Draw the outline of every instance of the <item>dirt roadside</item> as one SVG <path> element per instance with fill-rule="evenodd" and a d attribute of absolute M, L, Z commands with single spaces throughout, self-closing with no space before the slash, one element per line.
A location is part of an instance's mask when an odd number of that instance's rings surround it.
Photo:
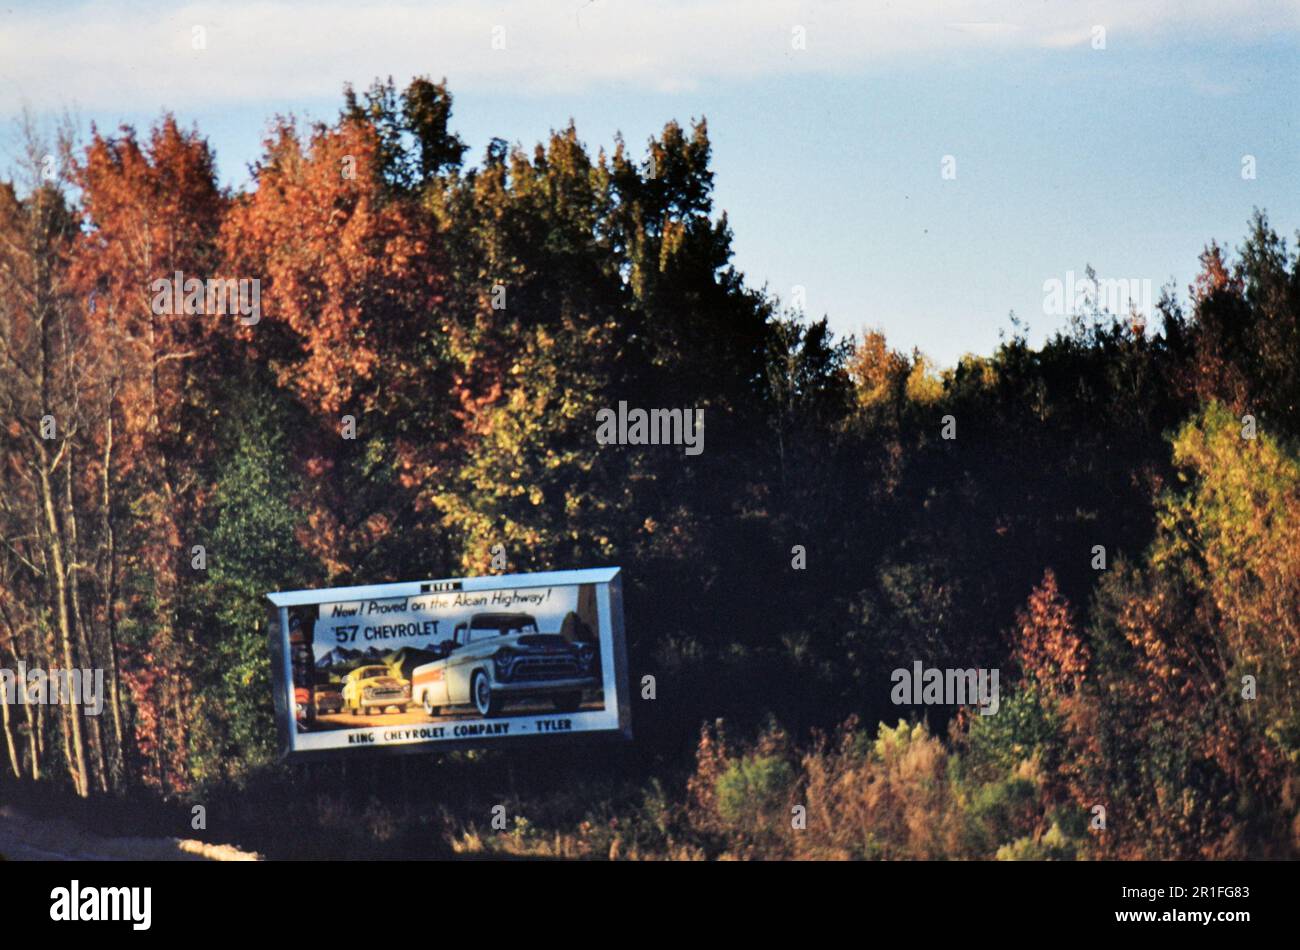
<path fill-rule="evenodd" d="M 0 860 L 73 861 L 169 860 L 182 861 L 262 861 L 261 855 L 226 845 L 215 845 L 191 839 L 136 837 L 103 837 L 88 831 L 65 819 L 40 819 L 31 817 L 10 806 L 0 806 Z"/>

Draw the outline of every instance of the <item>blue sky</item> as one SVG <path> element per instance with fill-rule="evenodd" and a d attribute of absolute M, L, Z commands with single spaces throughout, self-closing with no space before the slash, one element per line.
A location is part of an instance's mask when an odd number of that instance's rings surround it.
<path fill-rule="evenodd" d="M 944 365 L 966 352 L 990 352 L 1013 309 L 1038 341 L 1065 318 L 1044 312 L 1044 282 L 1093 265 L 1101 276 L 1175 284 L 1181 294 L 1195 275 L 1198 253 L 1211 238 L 1236 247 L 1253 208 L 1262 207 L 1293 246 L 1300 214 L 1300 2 L 1241 2 L 1225 20 L 1221 5 L 1193 0 L 1181 3 L 831 3 L 725 0 L 659 2 L 391 2 L 358 10 L 356 4 L 229 0 L 223 4 L 57 3 L 30 9 L 0 7 L 0 117 L 14 118 L 25 103 L 42 116 L 72 107 L 85 124 L 146 126 L 166 107 L 211 138 L 226 183 L 243 183 L 269 117 L 279 112 L 329 119 L 337 112 L 345 80 L 364 87 L 376 74 L 447 76 L 456 100 L 454 126 L 478 157 L 493 135 L 530 145 L 573 118 L 588 147 L 609 146 L 618 130 L 636 152 L 668 120 L 707 116 L 714 148 L 717 205 L 730 215 L 738 268 L 785 299 L 802 285 L 810 316 L 826 315 L 840 334 L 880 327 L 896 348 L 918 347 Z M 1244 155 L 1255 156 L 1256 178 L 1241 177 Z M 940 176 L 945 155 L 955 158 L 956 178 Z M 203 26 L 205 49 L 193 50 L 194 26 Z M 506 49 L 492 49 L 493 28 L 500 28 Z M 12 128 L 4 129 L 0 149 L 13 150 Z M 1105 28 L 1105 49 L 1094 48 L 1097 26 Z"/>

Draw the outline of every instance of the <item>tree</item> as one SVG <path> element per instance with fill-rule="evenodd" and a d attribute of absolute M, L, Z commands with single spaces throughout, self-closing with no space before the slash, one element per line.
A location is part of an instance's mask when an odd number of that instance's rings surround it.
<path fill-rule="evenodd" d="M 304 142 L 290 122 L 278 127 L 257 170 L 257 190 L 236 203 L 221 236 L 230 270 L 261 276 L 264 317 L 259 325 L 239 330 L 253 359 L 267 359 L 280 386 L 297 396 L 315 420 L 314 430 L 298 446 L 311 477 L 303 503 L 310 511 L 300 539 L 328 568 L 333 581 L 371 562 L 372 578 L 396 567 L 376 551 L 409 551 L 417 544 L 415 532 L 398 539 L 391 530 L 399 517 L 416 523 L 420 494 L 436 475 L 457 432 L 446 351 L 448 324 L 441 311 L 446 291 L 433 220 L 420 213 L 416 196 L 390 193 L 383 179 L 383 142 L 371 123 L 347 116 L 333 128 L 317 127 Z M 352 418 L 357 437 L 345 440 L 346 417 Z M 418 571 L 417 565 L 406 563 L 401 570 Z"/>
<path fill-rule="evenodd" d="M 77 225 L 58 182 L 40 174 L 46 149 L 29 121 L 26 128 L 28 182 L 26 196 L 20 199 L 11 182 L 0 185 L 0 377 L 4 378 L 0 399 L 8 424 L 3 435 L 8 463 L 4 469 L 3 538 L 18 562 L 8 561 L 7 589 L 0 592 L 10 651 L 17 659 L 26 633 L 28 656 L 68 672 L 92 664 L 79 607 L 78 573 L 81 569 L 75 514 L 75 491 L 80 478 L 78 453 L 94 374 L 92 342 L 70 286 L 68 261 Z M 103 782 L 102 748 L 97 730 L 91 730 L 91 752 L 99 759 L 97 774 L 87 752 L 86 727 L 80 707 L 69 703 L 60 706 L 60 723 L 69 776 L 76 794 L 86 797 L 96 776 Z M 40 742 L 31 751 L 31 771 L 40 772 Z M 28 717 L 28 726 L 39 734 L 42 725 Z M 41 642 L 51 627 L 53 636 L 48 646 Z M 23 603 L 43 605 L 38 614 Z M 11 759 L 16 763 L 16 751 L 10 742 Z"/>
<path fill-rule="evenodd" d="M 132 691 L 139 766 L 161 787 L 184 787 L 192 632 L 177 628 L 177 616 L 191 570 L 191 549 L 197 541 L 184 527 L 195 523 L 203 485 L 199 472 L 211 448 L 212 388 L 227 366 L 236 314 L 178 313 L 158 305 L 157 281 L 202 281 L 219 276 L 216 240 L 228 200 L 216 185 L 213 153 L 197 132 L 186 132 L 167 114 L 143 142 L 129 126 L 112 138 L 93 131 L 91 141 L 72 169 L 80 194 L 83 225 L 73 256 L 71 277 L 103 355 L 105 384 L 111 399 L 89 443 L 98 467 L 96 622 L 112 662 Z M 121 698 L 113 691 L 114 724 L 122 731 Z"/>

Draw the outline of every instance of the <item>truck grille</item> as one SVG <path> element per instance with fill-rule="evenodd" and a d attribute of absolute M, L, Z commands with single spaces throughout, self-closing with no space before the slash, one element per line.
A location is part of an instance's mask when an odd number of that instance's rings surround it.
<path fill-rule="evenodd" d="M 582 674 L 575 658 L 571 656 L 557 655 L 553 656 L 520 657 L 512 666 L 510 681 L 526 681 L 579 678 Z"/>

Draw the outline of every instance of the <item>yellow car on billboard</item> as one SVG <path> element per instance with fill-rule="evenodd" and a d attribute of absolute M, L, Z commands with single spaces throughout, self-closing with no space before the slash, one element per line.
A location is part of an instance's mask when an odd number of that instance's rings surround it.
<path fill-rule="evenodd" d="M 391 705 L 403 710 L 409 702 L 411 694 L 410 685 L 404 681 L 387 665 L 366 665 L 353 670 L 344 677 L 342 687 L 343 711 L 359 715 L 380 712 Z"/>

